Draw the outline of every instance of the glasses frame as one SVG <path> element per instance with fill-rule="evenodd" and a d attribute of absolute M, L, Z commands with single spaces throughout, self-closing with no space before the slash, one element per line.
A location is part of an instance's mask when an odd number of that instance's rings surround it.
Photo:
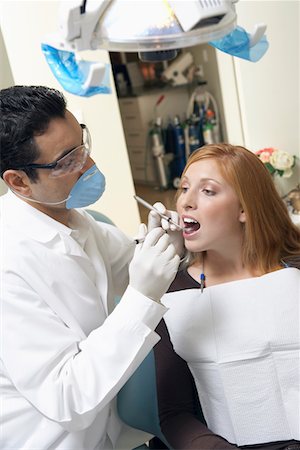
<path fill-rule="evenodd" d="M 57 160 L 47 164 L 43 164 L 33 163 L 16 167 L 14 167 L 14 170 L 33 169 L 48 169 L 53 170 L 58 164 L 62 160 L 67 157 L 80 148 L 84 148 L 86 151 L 86 156 L 84 161 L 82 167 L 76 170 L 81 170 L 81 169 L 84 165 L 88 156 L 90 155 L 91 151 L 91 139 L 90 134 L 88 128 L 85 124 L 80 124 L 81 128 L 86 131 L 87 135 L 86 143 L 84 143 L 72 149 L 62 157 L 57 159 Z"/>

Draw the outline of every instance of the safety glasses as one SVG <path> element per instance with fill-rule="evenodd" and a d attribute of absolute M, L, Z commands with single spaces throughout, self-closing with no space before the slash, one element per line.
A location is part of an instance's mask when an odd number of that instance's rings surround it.
<path fill-rule="evenodd" d="M 20 169 L 20 170 L 28 168 L 33 169 L 46 169 L 50 170 L 49 177 L 52 178 L 63 176 L 76 172 L 80 171 L 84 166 L 91 151 L 91 139 L 90 134 L 86 125 L 80 124 L 83 133 L 82 138 L 82 144 L 72 150 L 64 156 L 53 162 L 48 164 L 35 164 L 35 163 L 24 165 L 21 167 L 15 167 L 15 169 Z"/>

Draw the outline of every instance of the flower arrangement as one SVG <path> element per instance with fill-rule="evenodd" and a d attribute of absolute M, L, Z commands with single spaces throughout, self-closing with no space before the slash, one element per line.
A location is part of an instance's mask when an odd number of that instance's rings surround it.
<path fill-rule="evenodd" d="M 296 160 L 296 156 L 280 150 L 272 148 L 265 148 L 255 152 L 255 153 L 265 165 L 271 174 L 272 175 L 277 174 L 282 177 L 288 178 L 293 174 L 292 168 L 294 167 Z"/>

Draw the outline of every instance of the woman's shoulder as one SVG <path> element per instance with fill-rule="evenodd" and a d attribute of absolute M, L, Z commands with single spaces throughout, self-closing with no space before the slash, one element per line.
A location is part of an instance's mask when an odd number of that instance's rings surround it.
<path fill-rule="evenodd" d="M 200 284 L 188 273 L 187 268 L 186 268 L 179 270 L 176 275 L 167 292 L 169 293 L 183 290 L 196 288 L 200 288 Z"/>

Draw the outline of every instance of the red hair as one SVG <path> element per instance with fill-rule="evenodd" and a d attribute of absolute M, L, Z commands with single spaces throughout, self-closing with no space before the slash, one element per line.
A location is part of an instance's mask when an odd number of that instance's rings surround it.
<path fill-rule="evenodd" d="M 276 189 L 270 174 L 262 162 L 255 154 L 243 147 L 222 143 L 206 145 L 192 153 L 188 160 L 182 175 L 183 176 L 188 168 L 194 163 L 203 159 L 214 159 L 218 165 L 222 175 L 235 191 L 246 216 L 246 221 L 244 225 L 243 250 L 242 254 L 244 266 L 265 273 L 273 270 L 284 261 L 289 262 L 300 258 L 300 231 L 292 221 L 285 204 L 279 195 Z"/>

